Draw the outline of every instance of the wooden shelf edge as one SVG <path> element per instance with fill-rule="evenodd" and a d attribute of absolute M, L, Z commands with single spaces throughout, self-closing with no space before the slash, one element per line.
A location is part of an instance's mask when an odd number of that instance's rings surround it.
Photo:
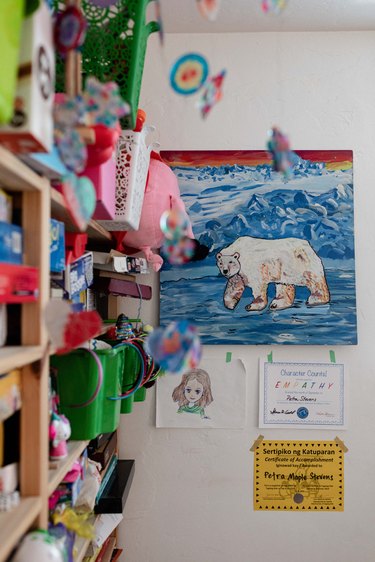
<path fill-rule="evenodd" d="M 2 561 L 7 558 L 19 540 L 32 524 L 40 513 L 42 506 L 42 499 L 39 497 L 27 497 L 21 499 L 19 506 L 18 506 L 9 512 L 0 513 L 0 560 Z"/>
<path fill-rule="evenodd" d="M 2 186 L 17 191 L 40 191 L 43 189 L 48 189 L 50 184 L 48 180 L 40 176 L 20 160 L 13 154 L 4 148 L 0 146 L 0 181 Z"/>
<path fill-rule="evenodd" d="M 72 467 L 75 461 L 81 454 L 88 445 L 90 441 L 68 441 L 68 456 L 60 461 L 50 461 L 52 462 L 56 462 L 57 466 L 55 469 L 49 469 L 48 476 L 48 485 L 47 490 L 48 496 L 53 492 L 62 480 Z"/>
<path fill-rule="evenodd" d="M 77 537 L 74 546 L 75 555 L 74 558 L 74 562 L 81 562 L 85 556 L 91 541 L 91 539 L 86 539 L 82 537 Z M 94 516 L 88 520 L 90 523 L 95 526 L 95 524 L 98 518 L 98 516 Z"/>
<path fill-rule="evenodd" d="M 51 187 L 51 216 L 56 219 L 64 222 L 68 230 L 72 232 L 79 232 L 79 231 L 73 222 L 66 207 L 62 194 L 55 189 Z M 110 233 L 98 223 L 92 219 L 89 222 L 86 232 L 90 240 L 94 240 L 96 242 L 106 243 L 108 245 L 112 243 L 112 238 Z"/>
<path fill-rule="evenodd" d="M 42 359 L 43 353 L 43 348 L 40 346 L 8 346 L 0 348 L 0 375 L 14 369 L 19 368 L 25 365 L 33 363 L 35 361 Z"/>

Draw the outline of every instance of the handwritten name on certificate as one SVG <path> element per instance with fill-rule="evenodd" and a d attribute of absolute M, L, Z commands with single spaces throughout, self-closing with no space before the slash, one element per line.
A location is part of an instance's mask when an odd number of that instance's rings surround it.
<path fill-rule="evenodd" d="M 345 388 L 344 365 L 331 363 L 300 363 L 260 362 L 260 378 L 259 427 L 288 427 L 293 426 L 297 428 L 337 428 L 344 429 L 346 425 Z"/>

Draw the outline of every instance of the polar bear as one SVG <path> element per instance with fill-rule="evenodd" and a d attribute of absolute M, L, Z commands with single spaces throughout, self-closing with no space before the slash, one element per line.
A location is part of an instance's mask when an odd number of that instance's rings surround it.
<path fill-rule="evenodd" d="M 311 293 L 307 301 L 307 305 L 322 305 L 329 302 L 330 296 L 321 259 L 306 240 L 294 238 L 276 239 L 263 239 L 247 236 L 243 236 L 238 238 L 230 245 L 220 250 L 216 257 L 219 270 L 228 280 L 224 294 L 224 304 L 226 308 L 234 310 L 241 298 L 246 286 L 251 287 L 253 294 L 253 301 L 245 307 L 247 311 L 262 311 L 267 305 L 267 290 L 269 283 L 276 283 L 276 294 L 270 305 L 270 309 L 279 310 L 291 307 L 294 301 L 296 286 L 306 286 Z"/>

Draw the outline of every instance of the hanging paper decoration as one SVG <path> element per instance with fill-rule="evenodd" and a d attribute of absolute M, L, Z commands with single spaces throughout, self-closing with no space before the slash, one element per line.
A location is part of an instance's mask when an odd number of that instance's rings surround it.
<path fill-rule="evenodd" d="M 209 69 L 207 61 L 202 55 L 194 53 L 189 53 L 182 56 L 173 64 L 170 74 L 170 83 L 173 90 L 182 95 L 189 95 L 198 91 L 206 80 L 209 72 Z"/>
<path fill-rule="evenodd" d="M 177 209 L 174 209 L 163 212 L 160 218 L 160 228 L 165 237 L 169 240 L 180 238 L 186 234 L 190 226 L 190 222 L 188 217 L 186 213 Z"/>
<path fill-rule="evenodd" d="M 161 252 L 168 262 L 174 265 L 180 265 L 191 261 L 195 253 L 197 242 L 187 236 L 190 228 L 190 222 L 186 213 L 177 209 L 173 209 L 164 212 L 160 218 L 160 228 L 165 237 L 165 240 L 161 248 Z"/>
<path fill-rule="evenodd" d="M 292 172 L 292 164 L 293 154 L 290 150 L 289 140 L 281 131 L 278 127 L 273 127 L 271 131 L 268 133 L 270 138 L 267 143 L 267 148 L 272 156 L 272 167 L 274 171 L 282 172 L 286 178 L 289 178 Z"/>
<path fill-rule="evenodd" d="M 81 232 L 85 231 L 90 220 L 95 210 L 96 204 L 96 193 L 95 188 L 91 180 L 84 176 L 78 177 L 73 174 L 70 174 L 65 177 L 62 186 L 62 192 L 66 206 L 72 219 L 76 226 Z"/>
<path fill-rule="evenodd" d="M 94 77 L 89 77 L 86 81 L 85 89 L 82 95 L 87 113 L 88 124 L 102 124 L 110 128 L 115 127 L 119 119 L 130 113 L 130 106 L 121 97 L 118 85 L 114 82 L 102 83 Z"/>
<path fill-rule="evenodd" d="M 261 6 L 264 13 L 269 13 L 271 12 L 277 14 L 281 13 L 281 11 L 285 8 L 287 1 L 288 0 L 262 0 L 261 2 Z"/>
<path fill-rule="evenodd" d="M 160 0 L 155 0 L 155 8 L 156 16 L 155 18 L 158 24 L 159 28 L 158 32 L 161 45 L 163 46 L 164 44 L 164 30 L 162 18 L 161 8 L 161 4 Z"/>
<path fill-rule="evenodd" d="M 198 106 L 200 110 L 202 118 L 206 117 L 214 105 L 219 102 L 222 98 L 223 93 L 222 90 L 223 82 L 226 74 L 226 70 L 222 70 L 220 73 L 215 76 L 209 77 L 205 83 L 202 92 L 200 100 L 198 102 Z"/>
<path fill-rule="evenodd" d="M 167 260 L 170 264 L 177 265 L 181 265 L 187 263 L 192 260 L 195 253 L 196 247 L 196 242 L 192 239 L 188 237 L 182 237 L 182 238 L 170 240 L 166 240 L 161 249 L 162 254 Z"/>
<path fill-rule="evenodd" d="M 88 311 L 74 312 L 71 305 L 67 301 L 61 300 L 50 300 L 45 309 L 44 317 L 50 340 L 56 354 L 61 354 L 66 353 L 80 346 L 88 340 L 94 338 L 101 332 L 102 326 L 102 319 L 96 311 Z"/>
<path fill-rule="evenodd" d="M 203 17 L 210 21 L 215 21 L 217 17 L 220 8 L 221 0 L 197 0 L 197 6 L 200 13 Z"/>
<path fill-rule="evenodd" d="M 55 142 L 61 159 L 70 171 L 80 173 L 85 169 L 87 160 L 87 151 L 86 144 L 83 142 L 79 133 L 76 129 L 70 128 L 63 129 L 55 129 Z"/>
<path fill-rule="evenodd" d="M 179 373 L 184 370 L 197 367 L 200 361 L 202 352 L 201 347 L 200 340 L 197 329 L 186 320 L 173 322 L 165 328 L 157 328 L 153 330 L 146 340 L 145 344 L 146 352 L 150 354 L 153 359 L 163 370 L 175 373 Z"/>
<path fill-rule="evenodd" d="M 54 39 L 57 50 L 61 55 L 64 55 L 71 50 L 76 50 L 80 48 L 84 42 L 87 25 L 85 18 L 81 10 L 74 6 L 69 6 L 63 11 L 58 13 L 55 24 L 54 31 Z"/>

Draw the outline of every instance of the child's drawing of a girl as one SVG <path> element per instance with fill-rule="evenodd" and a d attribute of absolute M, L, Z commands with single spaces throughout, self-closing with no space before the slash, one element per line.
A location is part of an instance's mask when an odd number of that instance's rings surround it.
<path fill-rule="evenodd" d="M 199 414 L 202 419 L 209 419 L 205 414 L 204 408 L 210 404 L 213 400 L 210 378 L 207 372 L 202 369 L 193 369 L 186 372 L 182 377 L 181 383 L 173 390 L 172 397 L 174 402 L 178 402 L 179 408 L 177 413 L 188 413 Z"/>

